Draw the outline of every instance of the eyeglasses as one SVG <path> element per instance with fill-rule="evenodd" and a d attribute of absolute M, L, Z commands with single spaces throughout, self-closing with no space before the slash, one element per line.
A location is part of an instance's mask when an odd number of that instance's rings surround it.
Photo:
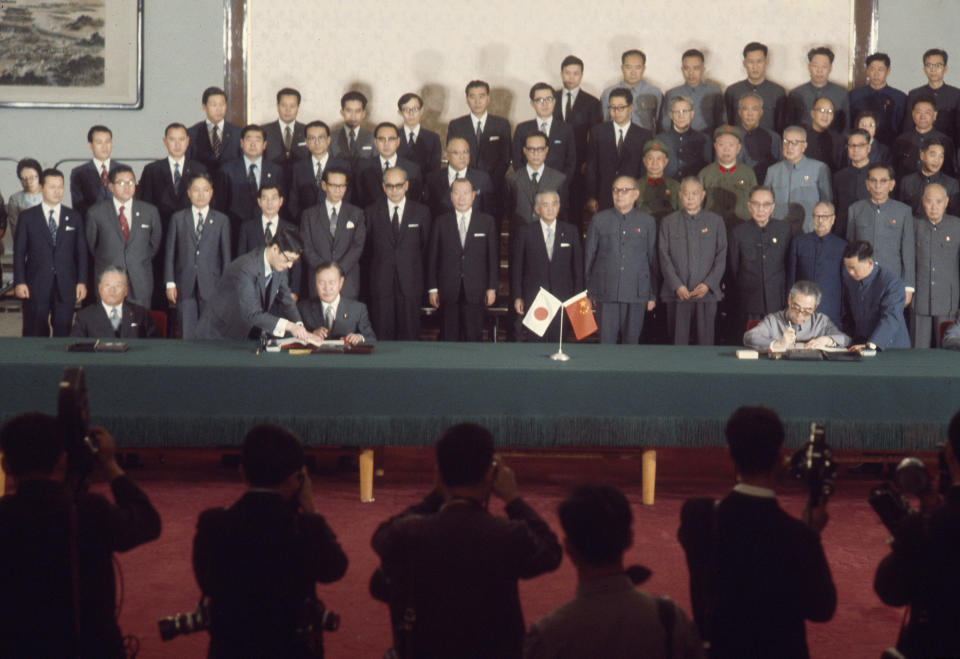
<path fill-rule="evenodd" d="M 403 188 L 407 183 L 406 181 L 399 183 L 383 183 L 384 187 L 389 190 L 399 190 Z"/>
<path fill-rule="evenodd" d="M 118 180 L 113 182 L 112 184 L 119 187 L 132 187 L 136 185 L 136 182 L 133 180 L 124 179 L 126 180 Z"/>
<path fill-rule="evenodd" d="M 794 147 L 806 144 L 806 140 L 791 140 L 783 139 L 783 145 L 786 146 Z"/>
<path fill-rule="evenodd" d="M 834 110 L 830 108 L 818 108 L 813 111 L 820 113 L 821 114 L 833 114 Z"/>
<path fill-rule="evenodd" d="M 924 64 L 924 68 L 935 69 L 940 69 L 945 68 L 946 64 L 939 62 L 929 62 Z"/>
<path fill-rule="evenodd" d="M 297 254 L 292 258 L 288 256 L 287 252 L 281 251 L 280 252 L 284 259 L 287 264 L 292 264 L 299 258 L 299 254 Z"/>
<path fill-rule="evenodd" d="M 814 314 L 815 308 L 802 307 L 795 303 L 791 302 L 789 305 L 789 309 L 801 315 L 808 316 Z"/>
<path fill-rule="evenodd" d="M 613 187 L 612 190 L 613 194 L 627 194 L 633 191 L 639 190 L 635 187 Z"/>
<path fill-rule="evenodd" d="M 313 143 L 325 141 L 331 139 L 326 135 L 319 136 L 307 136 L 305 141 L 308 143 Z"/>
<path fill-rule="evenodd" d="M 533 99 L 533 102 L 540 105 L 543 105 L 556 102 L 553 96 L 548 97 L 541 97 Z"/>
<path fill-rule="evenodd" d="M 611 105 L 610 104 L 609 109 L 616 112 L 620 112 L 625 110 L 631 107 L 630 105 Z"/>
<path fill-rule="evenodd" d="M 348 188 L 346 183 L 340 184 L 331 183 L 327 182 L 326 184 L 327 188 L 337 190 L 344 189 Z"/>
<path fill-rule="evenodd" d="M 420 112 L 422 108 L 420 107 L 405 107 L 401 109 L 402 114 L 407 115 L 414 115 Z"/>

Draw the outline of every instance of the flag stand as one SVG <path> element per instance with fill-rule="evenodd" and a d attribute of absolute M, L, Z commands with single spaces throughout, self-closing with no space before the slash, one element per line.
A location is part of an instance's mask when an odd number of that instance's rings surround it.
<path fill-rule="evenodd" d="M 550 356 L 552 360 L 564 362 L 569 361 L 570 357 L 562 351 L 563 321 L 565 311 L 562 307 L 560 311 L 557 315 L 560 317 L 560 334 L 558 351 Z"/>

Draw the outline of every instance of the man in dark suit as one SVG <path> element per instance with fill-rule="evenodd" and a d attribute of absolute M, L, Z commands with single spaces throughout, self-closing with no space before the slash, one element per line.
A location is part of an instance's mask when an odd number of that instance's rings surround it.
<path fill-rule="evenodd" d="M 575 138 L 571 127 L 561 120 L 557 120 L 554 115 L 555 99 L 553 87 L 544 82 L 537 82 L 529 92 L 531 102 L 536 118 L 518 124 L 514 134 L 512 148 L 512 164 L 515 171 L 523 167 L 526 163 L 524 148 L 527 136 L 532 133 L 538 131 L 546 135 L 549 149 L 546 160 L 547 166 L 562 172 L 568 181 L 571 180 L 576 170 L 577 155 Z"/>
<path fill-rule="evenodd" d="M 405 171 L 399 168 L 391 168 L 384 176 L 383 189 L 387 197 L 365 208 L 365 213 L 370 245 L 369 285 L 371 294 L 371 312 L 374 329 L 382 340 L 416 341 L 420 337 L 420 313 L 424 295 L 424 266 L 432 224 L 432 218 L 426 206 L 407 197 L 408 185 Z"/>
<path fill-rule="evenodd" d="M 334 339 L 342 339 L 346 344 L 355 345 L 364 342 L 376 342 L 376 335 L 370 323 L 366 305 L 361 302 L 340 296 L 345 279 L 337 262 L 322 263 L 314 274 L 316 293 L 316 299 L 303 299 L 297 305 L 306 328 L 321 340 Z"/>
<path fill-rule="evenodd" d="M 583 290 L 583 254 L 579 231 L 574 225 L 557 220 L 561 207 L 559 194 L 554 191 L 545 190 L 536 194 L 535 210 L 537 221 L 520 225 L 513 231 L 510 255 L 510 298 L 518 318 L 522 318 L 542 286 L 562 301 Z M 537 341 L 555 341 L 560 333 L 555 322 L 542 338 L 534 336 Z M 517 330 L 517 339 L 523 335 Z"/>
<path fill-rule="evenodd" d="M 623 175 L 638 179 L 644 171 L 643 160 L 643 147 L 652 136 L 649 131 L 631 122 L 633 99 L 630 90 L 618 88 L 610 93 L 610 108 L 611 120 L 595 126 L 590 131 L 586 172 L 587 213 L 590 217 L 599 210 L 611 208 L 614 202 L 609 193 L 616 178 Z"/>
<path fill-rule="evenodd" d="M 228 218 L 210 206 L 214 191 L 209 174 L 199 174 L 189 183 L 187 193 L 192 206 L 175 213 L 171 219 L 166 238 L 164 269 L 166 296 L 171 305 L 176 305 L 182 339 L 195 339 L 197 323 L 206 305 L 211 299 L 218 281 L 231 260 L 230 222 Z"/>
<path fill-rule="evenodd" d="M 332 155 L 347 160 L 350 164 L 351 171 L 356 171 L 359 159 L 375 157 L 376 153 L 372 132 L 360 126 L 366 117 L 367 97 L 359 91 L 350 91 L 342 96 L 340 102 L 341 108 L 340 113 L 344 121 L 342 128 L 334 132 L 332 147 Z"/>
<path fill-rule="evenodd" d="M 46 169 L 41 174 L 41 204 L 21 212 L 14 240 L 14 280 L 16 297 L 23 300 L 23 336 L 49 336 L 48 315 L 52 324 L 54 336 L 65 336 L 69 334 L 75 304 L 87 296 L 86 280 L 88 263 L 88 256 L 83 219 L 79 213 L 61 204 L 64 194 L 64 176 L 58 169 Z"/>
<path fill-rule="evenodd" d="M 527 134 L 523 148 L 526 155 L 525 164 L 508 175 L 506 182 L 508 206 L 508 212 L 511 219 L 511 230 L 519 225 L 537 221 L 537 215 L 535 211 L 536 196 L 539 191 L 553 191 L 558 193 L 561 201 L 561 208 L 566 202 L 566 178 L 563 173 L 548 166 L 545 162 L 549 157 L 549 150 L 547 136 L 538 130 Z"/>
<path fill-rule="evenodd" d="M 867 349 L 873 350 L 902 349 L 911 348 L 911 343 L 904 316 L 906 300 L 904 283 L 895 269 L 887 268 L 875 263 L 873 257 L 873 249 L 870 243 L 862 240 L 855 240 L 847 244 L 843 254 L 844 270 L 844 285 L 846 308 L 849 315 L 845 330 L 856 345 L 851 345 L 850 350 Z"/>
<path fill-rule="evenodd" d="M 99 280 L 100 275 L 106 267 L 112 265 L 124 269 L 128 276 L 131 302 L 144 307 L 149 307 L 154 283 L 153 258 L 160 250 L 163 240 L 161 223 L 156 207 L 148 203 L 134 199 L 136 181 L 132 169 L 125 165 L 118 165 L 111 176 L 112 199 L 100 202 L 89 209 L 85 225 L 87 245 L 94 260 L 95 277 Z"/>
<path fill-rule="evenodd" d="M 505 177 L 511 158 L 511 132 L 508 120 L 502 117 L 488 114 L 487 109 L 490 102 L 490 89 L 487 82 L 480 80 L 473 80 L 467 84 L 465 91 L 470 113 L 453 120 L 448 124 L 447 135 L 448 144 L 451 137 L 461 137 L 467 141 L 470 152 L 470 165 L 489 173 L 494 189 L 494 195 L 490 209 L 495 218 L 500 218 L 503 208 L 501 201 Z"/>
<path fill-rule="evenodd" d="M 455 211 L 436 218 L 428 249 L 427 270 L 428 299 L 431 305 L 440 309 L 441 323 L 441 341 L 481 341 L 485 308 L 494 304 L 499 277 L 498 242 L 494 220 L 491 216 L 473 211 L 475 193 L 470 179 L 456 179 L 452 184 L 450 194 Z"/>
<path fill-rule="evenodd" d="M 351 167 L 347 161 L 333 156 L 330 151 L 331 138 L 329 126 L 321 120 L 309 122 L 305 129 L 305 141 L 311 157 L 298 161 L 293 167 L 288 196 L 286 204 L 289 210 L 289 215 L 295 223 L 299 224 L 303 211 L 325 199 L 321 183 L 323 174 L 327 168 L 332 166 L 340 168 L 349 173 Z"/>
<path fill-rule="evenodd" d="M 495 459 L 493 437 L 487 429 L 475 424 L 461 424 L 445 430 L 436 445 L 438 484 L 422 501 L 380 525 L 372 538 L 372 545 L 382 562 L 382 570 L 390 587 L 386 594 L 395 624 L 401 620 L 405 611 L 413 608 L 417 615 L 410 632 L 399 632 L 395 638 L 406 645 L 408 657 L 453 657 L 466 655 L 502 659 L 520 659 L 525 626 L 517 588 L 518 578 L 531 578 L 558 568 L 562 555 L 560 543 L 545 521 L 519 496 L 514 473 L 499 457 Z M 486 504 L 492 494 L 504 501 L 507 519 L 489 514 Z"/>
<path fill-rule="evenodd" d="M 690 499 L 683 504 L 678 538 L 684 549 L 689 570 L 692 609 L 703 640 L 710 643 L 712 658 L 729 659 L 752 657 L 775 657 L 787 659 L 804 659 L 808 657 L 804 620 L 824 622 L 832 617 L 836 607 L 836 592 L 819 536 L 827 521 L 825 496 L 817 508 L 805 508 L 800 520 L 790 516 L 780 508 L 774 493 L 783 464 L 785 428 L 774 410 L 761 407 L 741 407 L 726 421 L 725 434 L 738 481 L 732 492 L 718 503 L 711 499 Z"/>
<path fill-rule="evenodd" d="M 470 180 L 476 192 L 474 206 L 475 211 L 492 214 L 494 206 L 494 189 L 489 174 L 480 169 L 470 166 L 470 147 L 466 138 L 448 138 L 446 150 L 447 167 L 430 173 L 426 176 L 424 202 L 430 207 L 432 216 L 436 218 L 445 213 L 452 212 L 453 208 L 450 196 L 450 187 L 456 178 L 466 178 Z"/>
<path fill-rule="evenodd" d="M 326 198 L 316 205 L 309 208 L 302 214 L 300 228 L 304 249 L 304 258 L 307 272 L 313 272 L 324 262 L 337 261 L 346 278 L 344 295 L 355 300 L 360 290 L 360 272 L 359 263 L 366 239 L 366 222 L 362 210 L 344 201 L 348 186 L 348 175 L 345 170 L 329 166 L 323 173 L 322 187 Z M 316 299 L 316 290 L 311 285 L 309 293 L 311 299 Z"/>
<path fill-rule="evenodd" d="M 177 211 L 190 207 L 190 201 L 187 195 L 187 188 L 191 180 L 198 174 L 207 172 L 206 167 L 198 161 L 186 159 L 185 155 L 189 145 L 189 139 L 186 127 L 179 123 L 171 123 L 166 128 L 163 141 L 169 156 L 147 164 L 142 171 L 137 191 L 138 198 L 157 207 L 161 224 L 163 237 L 167 235 L 171 216 Z M 151 309 L 164 309 L 163 250 L 159 250 L 153 259 L 154 284 Z"/>
<path fill-rule="evenodd" d="M 281 218 L 281 213 L 284 201 L 279 189 L 275 184 L 269 183 L 260 188 L 257 201 L 260 211 L 257 217 L 241 225 L 236 256 L 241 255 L 271 243 L 274 235 L 283 228 L 298 229 L 295 225 Z M 300 260 L 291 267 L 288 276 L 288 280 L 292 295 L 295 302 L 299 299 L 304 284 Z"/>
<path fill-rule="evenodd" d="M 421 120 L 424 112 L 423 105 L 423 99 L 416 93 L 404 93 L 398 101 L 398 110 L 403 119 L 401 140 L 398 153 L 402 157 L 417 163 L 424 177 L 430 173 L 439 169 L 441 164 L 441 144 L 440 137 L 437 133 L 422 127 Z"/>
<path fill-rule="evenodd" d="M 127 273 L 121 268 L 111 265 L 101 271 L 98 282 L 98 291 L 100 304 L 92 304 L 77 312 L 70 336 L 79 337 L 112 339 L 117 338 L 158 338 L 159 333 L 147 309 L 127 300 L 128 284 Z"/>
<path fill-rule="evenodd" d="M 585 200 L 584 176 L 588 153 L 588 135 L 592 127 L 604 121 L 601 103 L 596 97 L 584 91 L 581 87 L 584 65 L 582 59 L 570 54 L 561 63 L 562 88 L 556 92 L 556 101 L 554 105 L 554 119 L 561 119 L 573 129 L 576 148 L 576 166 L 574 176 L 568 182 L 569 195 L 568 216 L 571 222 L 582 227 Z"/>
<path fill-rule="evenodd" d="M 260 187 L 269 183 L 277 186 L 283 194 L 285 190 L 281 167 L 262 157 L 266 144 L 263 131 L 259 126 L 250 124 L 244 127 L 242 132 L 241 147 L 243 151 L 243 158 L 226 162 L 221 169 L 215 185 L 215 207 L 230 217 L 232 239 L 237 240 L 240 234 L 240 226 L 245 222 L 255 218 L 259 211 L 257 202 Z"/>
<path fill-rule="evenodd" d="M 204 90 L 202 97 L 202 108 L 206 116 L 205 120 L 192 125 L 188 130 L 189 146 L 186 158 L 199 161 L 215 177 L 221 166 L 229 161 L 241 158 L 241 132 L 240 127 L 226 121 L 227 99 L 226 93 L 218 87 L 209 87 Z"/>
<path fill-rule="evenodd" d="M 416 201 L 420 201 L 422 197 L 423 182 L 421 170 L 416 163 L 397 154 L 401 139 L 397 127 L 388 121 L 378 124 L 374 132 L 374 142 L 378 154 L 374 157 L 361 160 L 358 165 L 354 179 L 353 198 L 357 206 L 364 208 L 384 198 L 383 183 L 383 174 L 392 167 L 399 167 L 406 172 L 409 189 L 407 196 Z"/>
<path fill-rule="evenodd" d="M 278 120 L 262 125 L 266 147 L 263 155 L 264 159 L 280 166 L 283 174 L 283 181 L 289 183 L 292 179 L 292 171 L 295 163 L 307 158 L 309 154 L 305 140 L 305 124 L 296 120 L 301 100 L 300 92 L 292 88 L 283 88 L 276 93 L 277 102 Z"/>
<path fill-rule="evenodd" d="M 197 339 L 214 338 L 240 340 L 250 338 L 251 333 L 281 337 L 288 334 L 302 341 L 310 341 L 310 334 L 304 327 L 287 283 L 287 271 L 299 259 L 302 248 L 300 237 L 295 230 L 283 229 L 277 233 L 271 245 L 240 256 L 228 265 L 200 316 L 197 328 Z"/>
<path fill-rule="evenodd" d="M 110 175 L 119 163 L 111 160 L 112 148 L 112 132 L 107 126 L 95 125 L 88 130 L 88 145 L 93 155 L 93 159 L 72 169 L 70 175 L 71 206 L 85 218 L 87 210 L 93 205 L 110 197 L 111 193 L 109 186 Z"/>
<path fill-rule="evenodd" d="M 842 323 L 842 310 L 843 288 L 842 282 L 843 256 L 846 240 L 831 231 L 836 218 L 836 212 L 833 204 L 829 202 L 819 202 L 812 210 L 814 231 L 792 237 L 786 286 L 789 291 L 797 281 L 814 281 L 821 289 L 821 297 L 817 309 L 831 320 L 839 328 Z"/>

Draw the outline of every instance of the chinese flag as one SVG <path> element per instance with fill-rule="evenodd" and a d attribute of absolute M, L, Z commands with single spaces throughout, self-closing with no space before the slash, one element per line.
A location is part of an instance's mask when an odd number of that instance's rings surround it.
<path fill-rule="evenodd" d="M 598 330 L 591 303 L 585 291 L 564 301 L 563 304 L 576 336 L 577 340 L 581 340 Z"/>

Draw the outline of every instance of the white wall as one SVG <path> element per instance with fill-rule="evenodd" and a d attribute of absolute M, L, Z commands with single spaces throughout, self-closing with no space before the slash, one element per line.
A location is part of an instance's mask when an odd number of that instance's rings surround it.
<path fill-rule="evenodd" d="M 945 82 L 960 87 L 960 42 L 956 39 L 960 31 L 960 4 L 955 0 L 925 0 L 919 1 L 879 0 L 878 15 L 878 51 L 887 53 L 892 61 L 888 84 L 905 92 L 927 83 L 922 67 L 922 55 L 928 48 L 942 48 L 950 56 Z"/>

